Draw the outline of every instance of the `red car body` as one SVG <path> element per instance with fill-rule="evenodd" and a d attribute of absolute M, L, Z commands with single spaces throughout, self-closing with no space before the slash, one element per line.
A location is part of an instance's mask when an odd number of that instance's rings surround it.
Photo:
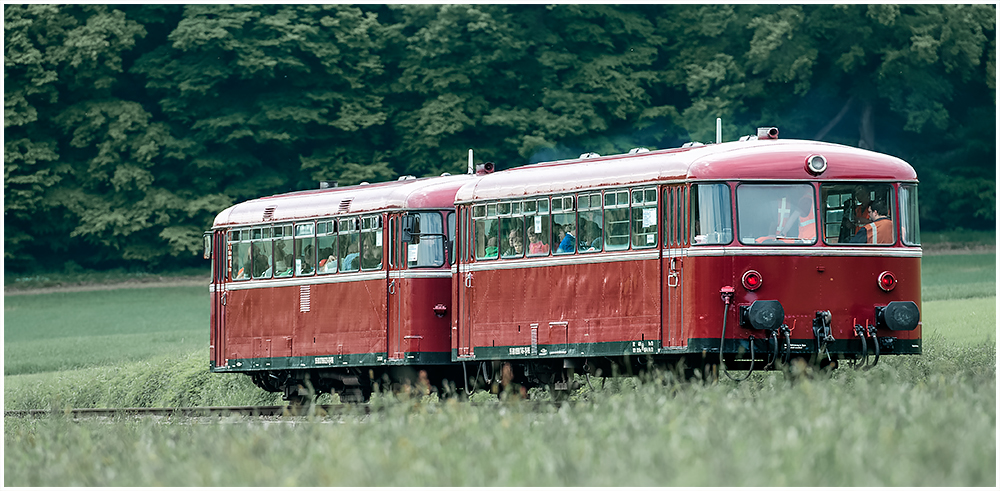
<path fill-rule="evenodd" d="M 374 378 L 398 383 L 459 381 L 459 386 L 480 379 L 559 387 L 575 370 L 592 373 L 639 369 L 646 365 L 703 367 L 723 362 L 732 366 L 772 368 L 795 357 L 831 362 L 841 359 L 866 362 L 868 355 L 921 353 L 919 228 L 916 216 L 916 173 L 899 158 L 840 145 L 763 137 L 745 141 L 543 163 L 499 171 L 298 192 L 246 201 L 220 213 L 205 241 L 213 259 L 210 370 L 248 374 L 260 387 L 294 398 L 312 389 L 367 399 Z M 893 221 L 891 244 L 855 244 L 868 221 L 883 214 Z M 561 239 L 575 244 L 571 252 L 560 254 Z"/>

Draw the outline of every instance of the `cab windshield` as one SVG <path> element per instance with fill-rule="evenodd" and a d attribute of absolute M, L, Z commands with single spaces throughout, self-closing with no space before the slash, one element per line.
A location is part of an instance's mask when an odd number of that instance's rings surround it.
<path fill-rule="evenodd" d="M 817 239 L 817 223 L 815 215 L 814 187 L 808 184 L 744 184 L 737 187 L 736 193 L 738 222 L 738 236 L 741 243 L 747 245 L 808 245 L 815 244 Z"/>
<path fill-rule="evenodd" d="M 821 188 L 822 215 L 824 224 L 823 231 L 824 243 L 842 246 L 887 245 L 895 243 L 897 218 L 894 206 L 895 202 L 891 184 L 863 182 L 853 183 L 823 184 Z M 918 237 L 912 240 L 919 241 Z"/>

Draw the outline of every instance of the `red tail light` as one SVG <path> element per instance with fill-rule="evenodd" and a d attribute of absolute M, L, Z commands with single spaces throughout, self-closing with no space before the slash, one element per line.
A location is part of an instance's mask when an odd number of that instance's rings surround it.
<path fill-rule="evenodd" d="M 888 292 L 894 289 L 897 283 L 895 276 L 889 271 L 883 271 L 878 278 L 878 283 L 880 288 L 885 291 Z"/>
<path fill-rule="evenodd" d="M 759 288 L 762 284 L 762 277 L 760 273 L 754 270 L 749 270 L 743 275 L 742 279 L 742 283 L 744 287 L 748 290 L 753 291 Z"/>

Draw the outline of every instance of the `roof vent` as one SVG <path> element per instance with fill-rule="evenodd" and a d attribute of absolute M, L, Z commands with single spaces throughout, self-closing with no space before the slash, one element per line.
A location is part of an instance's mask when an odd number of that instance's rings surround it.
<path fill-rule="evenodd" d="M 630 149 L 628 153 L 631 155 L 640 153 L 644 153 L 649 152 L 649 149 L 642 147 L 638 147 L 640 148 L 636 148 Z"/>
<path fill-rule="evenodd" d="M 488 162 L 476 165 L 476 175 L 484 175 L 493 173 L 495 169 L 495 164 L 492 162 Z"/>
<path fill-rule="evenodd" d="M 265 208 L 263 215 L 263 221 L 270 221 L 273 217 L 275 209 L 275 206 L 270 206 Z"/>
<path fill-rule="evenodd" d="M 589 159 L 594 158 L 601 157 L 601 155 L 597 153 L 592 152 L 588 152 L 588 153 L 581 154 L 579 158 L 582 159 Z"/>
<path fill-rule="evenodd" d="M 354 198 L 348 198 L 341 201 L 338 212 L 341 213 L 345 213 L 350 209 L 350 205 L 353 199 Z"/>
<path fill-rule="evenodd" d="M 757 129 L 757 139 L 777 139 L 779 133 L 778 128 L 774 127 L 761 127 Z"/>
<path fill-rule="evenodd" d="M 683 143 L 682 148 L 688 148 L 695 147 L 704 146 L 704 144 L 699 142 L 688 142 L 684 144 Z"/>
<path fill-rule="evenodd" d="M 319 181 L 319 189 L 325 189 L 334 188 L 338 187 L 338 181 Z"/>
<path fill-rule="evenodd" d="M 400 176 L 397 180 L 399 181 L 414 180 L 417 178 L 416 177 L 412 175 L 403 175 L 405 176 Z"/>

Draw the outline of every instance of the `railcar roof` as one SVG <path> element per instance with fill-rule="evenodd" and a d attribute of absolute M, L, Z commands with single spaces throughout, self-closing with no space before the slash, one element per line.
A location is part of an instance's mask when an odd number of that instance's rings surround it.
<path fill-rule="evenodd" d="M 251 224 L 263 222 L 266 213 L 270 214 L 269 222 L 276 222 L 317 217 L 372 212 L 381 210 L 435 208 L 453 208 L 455 192 L 463 185 L 478 176 L 462 174 L 458 175 L 434 177 L 323 189 L 307 190 L 259 198 L 234 205 L 219 213 L 214 222 L 214 227 Z"/>
<path fill-rule="evenodd" d="M 916 174 L 910 165 L 901 159 L 884 154 L 842 145 L 815 141 L 774 139 L 723 143 L 622 155 L 539 163 L 497 172 L 465 185 L 456 195 L 456 202 L 558 193 L 598 187 L 689 180 L 883 180 L 916 181 Z M 828 168 L 818 179 L 806 170 L 806 158 L 815 154 L 823 155 L 827 159 Z"/>

